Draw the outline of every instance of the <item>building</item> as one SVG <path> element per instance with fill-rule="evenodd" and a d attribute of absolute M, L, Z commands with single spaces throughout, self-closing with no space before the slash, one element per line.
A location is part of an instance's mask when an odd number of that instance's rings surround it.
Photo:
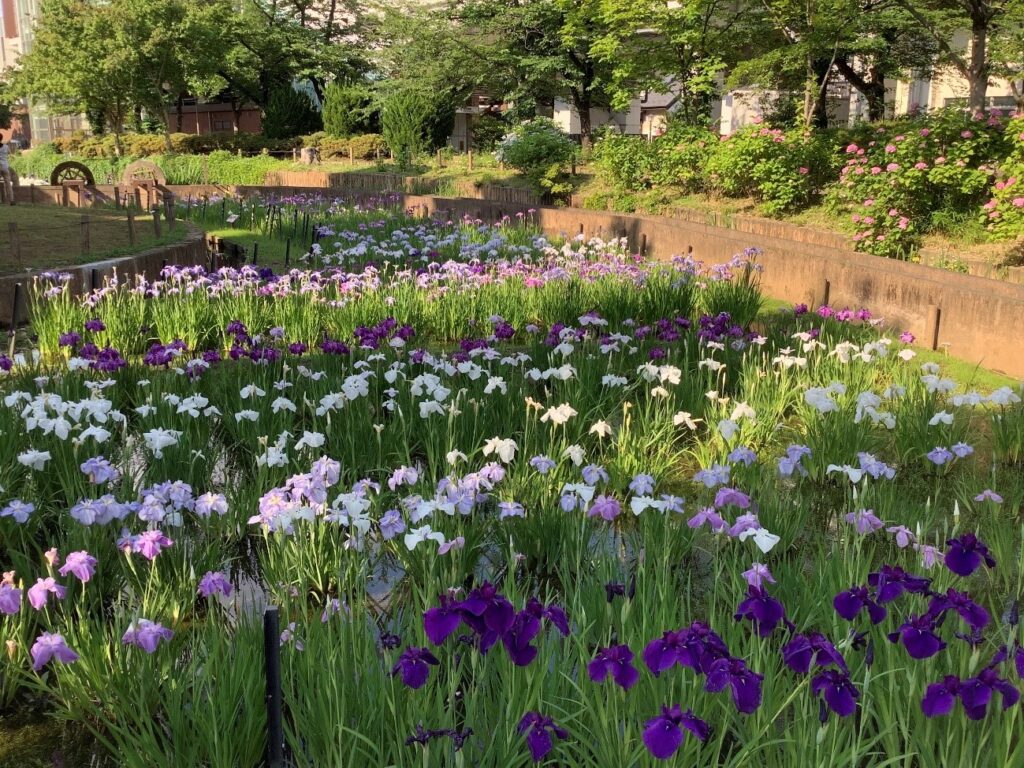
<path fill-rule="evenodd" d="M 42 143 L 80 131 L 88 131 L 88 124 L 83 115 L 71 116 L 58 116 L 49 114 L 42 102 L 33 102 L 16 105 L 11 128 L 0 131 L 5 141 L 13 138 L 26 147 L 33 142 Z M 0 0 L 0 29 L 2 36 L 0 43 L 0 68 L 5 70 L 15 65 L 21 55 L 31 50 L 35 20 L 39 16 L 41 0 Z"/>

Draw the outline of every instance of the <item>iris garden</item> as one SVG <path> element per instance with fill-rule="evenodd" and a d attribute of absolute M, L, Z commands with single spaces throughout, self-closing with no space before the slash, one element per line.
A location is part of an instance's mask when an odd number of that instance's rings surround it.
<path fill-rule="evenodd" d="M 525 214 L 496 223 L 413 219 L 387 199 L 359 207 L 339 201 L 292 199 L 273 203 L 289 211 L 317 210 L 318 242 L 292 269 L 168 267 L 156 282 L 115 280 L 79 298 L 57 272 L 33 287 L 33 348 L 0 358 L 0 642 L 0 707 L 44 701 L 52 715 L 85 723 L 114 764 L 129 766 L 259 766 L 266 751 L 261 614 L 267 604 L 280 607 L 286 747 L 293 765 L 462 765 L 983 766 L 1024 764 L 1019 701 L 1024 665 L 1020 626 L 1024 421 L 1020 389 L 1007 385 L 980 390 L 917 355 L 910 336 L 882 326 L 867 307 L 765 308 L 754 250 L 714 268 L 688 257 L 648 263 L 614 240 L 542 237 Z"/>

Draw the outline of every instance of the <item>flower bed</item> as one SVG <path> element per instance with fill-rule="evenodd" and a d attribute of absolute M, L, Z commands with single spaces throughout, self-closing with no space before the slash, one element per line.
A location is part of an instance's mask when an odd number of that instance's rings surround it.
<path fill-rule="evenodd" d="M 259 766 L 266 748 L 260 611 L 268 603 L 280 606 L 286 743 L 295 765 L 648 765 L 662 760 L 713 765 L 1019 764 L 1018 701 L 1023 662 L 1018 620 L 1024 414 L 1018 392 L 968 392 L 897 339 L 879 336 L 867 310 L 823 308 L 762 314 L 753 252 L 711 271 L 686 258 L 657 266 L 632 257 L 617 240 L 549 243 L 523 223 L 413 222 L 392 211 L 334 209 L 309 269 L 290 271 L 168 269 L 157 283 L 112 284 L 78 301 L 56 279 L 37 284 L 34 311 L 40 354 L 0 360 L 0 432 L 0 641 L 0 707 L 40 693 L 59 715 L 85 721 L 121 766 Z"/>

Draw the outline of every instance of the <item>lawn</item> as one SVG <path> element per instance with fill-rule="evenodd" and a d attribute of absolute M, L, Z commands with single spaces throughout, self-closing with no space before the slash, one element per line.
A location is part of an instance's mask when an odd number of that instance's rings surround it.
<path fill-rule="evenodd" d="M 189 229 L 179 221 L 170 232 L 165 221 L 161 220 L 161 237 L 156 237 L 151 214 L 140 212 L 136 215 L 136 244 L 130 245 L 126 211 L 107 207 L 83 209 L 43 205 L 19 205 L 15 206 L 0 206 L 0 274 L 67 266 L 122 256 L 156 246 L 181 241 Z M 10 223 L 16 223 L 21 252 L 16 257 L 11 251 Z M 89 219 L 89 251 L 83 251 L 83 216 Z"/>

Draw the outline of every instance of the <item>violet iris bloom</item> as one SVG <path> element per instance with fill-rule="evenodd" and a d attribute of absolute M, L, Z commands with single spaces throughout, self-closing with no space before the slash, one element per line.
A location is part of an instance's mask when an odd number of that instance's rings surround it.
<path fill-rule="evenodd" d="M 60 575 L 66 576 L 70 573 L 77 577 L 83 583 L 88 582 L 94 574 L 97 563 L 97 559 L 85 551 L 77 551 L 68 554 L 63 565 L 58 571 Z"/>
<path fill-rule="evenodd" d="M 33 661 L 33 668 L 37 673 L 48 663 L 52 660 L 65 664 L 72 663 L 78 660 L 79 656 L 67 646 L 62 635 L 43 632 L 36 640 L 30 651 Z"/>
<path fill-rule="evenodd" d="M 621 509 L 618 501 L 612 497 L 604 495 L 599 495 L 594 500 L 590 508 L 587 512 L 587 517 L 600 517 L 606 521 L 610 522 L 620 515 Z"/>
<path fill-rule="evenodd" d="M 967 533 L 960 537 L 947 540 L 948 549 L 944 559 L 947 568 L 955 574 L 966 577 L 975 572 L 980 566 L 983 561 L 988 568 L 994 568 L 996 563 L 987 546 L 983 543 L 972 533 Z"/>
<path fill-rule="evenodd" d="M 1008 681 L 1001 678 L 990 665 L 984 669 L 975 677 L 963 680 L 953 675 L 947 676 L 940 682 L 929 685 L 921 702 L 922 710 L 927 717 L 948 715 L 952 710 L 958 696 L 968 718 L 975 721 L 983 719 L 995 692 L 1001 693 L 1003 710 L 1017 703 L 1020 697 L 1019 690 Z"/>
<path fill-rule="evenodd" d="M 665 760 L 671 758 L 682 744 L 684 739 L 684 728 L 702 742 L 706 741 L 710 734 L 710 727 L 707 722 L 699 718 L 689 709 L 683 712 L 680 705 L 674 705 L 670 707 L 663 706 L 661 715 L 646 721 L 642 738 L 646 747 L 655 758 Z"/>
<path fill-rule="evenodd" d="M 229 597 L 233 590 L 231 583 L 225 575 L 219 572 L 211 572 L 206 573 L 201 579 L 198 585 L 198 594 L 205 598 L 208 598 L 217 593 Z"/>
<path fill-rule="evenodd" d="M 675 631 L 667 631 L 659 638 L 649 643 L 645 648 L 643 654 L 644 663 L 656 677 L 676 664 L 690 668 L 699 673 L 703 673 L 717 660 L 728 656 L 728 650 L 723 640 L 707 625 L 701 622 L 694 622 L 689 627 Z"/>
<path fill-rule="evenodd" d="M 915 576 L 896 566 L 883 565 L 880 570 L 869 574 L 868 579 L 869 586 L 875 589 L 877 602 L 883 604 L 893 601 L 906 592 L 916 594 L 926 594 L 932 581 L 928 578 Z"/>
<path fill-rule="evenodd" d="M 122 643 L 128 645 L 134 645 L 150 654 L 155 652 L 161 640 L 168 641 L 172 639 L 174 632 L 158 623 L 145 619 L 140 619 L 136 622 L 133 622 L 122 637 Z"/>
<path fill-rule="evenodd" d="M 735 506 L 741 509 L 748 509 L 751 504 L 749 496 L 734 488 L 728 487 L 722 487 L 717 491 L 714 502 L 714 506 L 719 509 L 731 505 Z"/>
<path fill-rule="evenodd" d="M 849 590 L 839 593 L 834 597 L 833 604 L 834 608 L 839 615 L 848 621 L 854 621 L 862 610 L 867 609 L 872 624 L 877 624 L 884 620 L 887 614 L 887 609 L 880 605 L 872 595 L 867 587 L 861 586 L 854 586 Z"/>
<path fill-rule="evenodd" d="M 941 620 L 937 621 L 930 616 L 926 614 L 921 616 L 909 616 L 896 632 L 889 633 L 888 637 L 891 642 L 903 644 L 911 658 L 919 660 L 929 658 L 946 648 L 946 644 L 935 632 Z"/>
<path fill-rule="evenodd" d="M 730 687 L 733 700 L 738 711 L 745 714 L 750 714 L 757 710 L 761 703 L 763 675 L 749 670 L 742 659 L 734 658 L 721 658 L 712 663 L 707 670 L 707 678 L 704 691 L 715 693 Z"/>
<path fill-rule="evenodd" d="M 151 561 L 159 555 L 163 548 L 173 545 L 173 541 L 168 538 L 158 529 L 144 531 L 133 540 L 133 550 L 147 559 Z"/>
<path fill-rule="evenodd" d="M 540 763 L 553 749 L 552 735 L 563 740 L 568 738 L 568 731 L 556 725 L 552 719 L 535 711 L 525 713 L 517 728 L 518 732 L 525 735 L 527 744 L 534 762 Z"/>
<path fill-rule="evenodd" d="M 789 623 L 785 616 L 785 611 L 782 603 L 769 595 L 763 588 L 750 585 L 747 592 L 748 597 L 740 603 L 734 616 L 734 620 L 748 619 L 752 621 L 760 637 L 768 637 L 781 622 Z"/>
<path fill-rule="evenodd" d="M 425 632 L 430 642 L 435 645 L 441 645 L 450 635 L 454 633 L 462 621 L 461 604 L 448 595 L 440 595 L 440 607 L 433 607 L 424 612 L 423 619 Z"/>
<path fill-rule="evenodd" d="M 412 689 L 418 689 L 426 683 L 430 672 L 429 665 L 438 665 L 439 661 L 428 648 L 408 647 L 402 653 L 392 669 L 391 675 L 401 674 L 403 684 Z"/>
<path fill-rule="evenodd" d="M 845 671 L 827 669 L 820 672 L 812 679 L 811 686 L 814 695 L 823 695 L 824 701 L 832 711 L 842 717 L 848 717 L 856 711 L 856 701 L 860 694 Z"/>
<path fill-rule="evenodd" d="M 32 607 L 38 611 L 45 607 L 49 599 L 51 593 L 55 595 L 57 599 L 64 599 L 66 592 L 66 588 L 58 583 L 51 576 L 44 579 L 40 578 L 33 587 L 29 588 L 27 597 Z"/>
<path fill-rule="evenodd" d="M 929 603 L 928 615 L 936 619 L 940 617 L 947 611 L 952 610 L 959 614 L 972 630 L 982 630 L 989 624 L 991 617 L 986 609 L 973 601 L 968 594 L 949 588 L 945 595 L 934 595 Z"/>
<path fill-rule="evenodd" d="M 588 665 L 588 673 L 591 680 L 596 683 L 603 682 L 609 675 L 616 684 L 628 691 L 639 679 L 639 672 L 633 665 L 634 653 L 627 644 L 622 644 L 599 649 L 595 657 Z"/>
<path fill-rule="evenodd" d="M 790 641 L 781 648 L 784 663 L 795 672 L 803 674 L 808 674 L 812 667 L 826 667 L 833 664 L 845 672 L 847 668 L 844 658 L 830 641 L 821 633 L 795 634 Z"/>

